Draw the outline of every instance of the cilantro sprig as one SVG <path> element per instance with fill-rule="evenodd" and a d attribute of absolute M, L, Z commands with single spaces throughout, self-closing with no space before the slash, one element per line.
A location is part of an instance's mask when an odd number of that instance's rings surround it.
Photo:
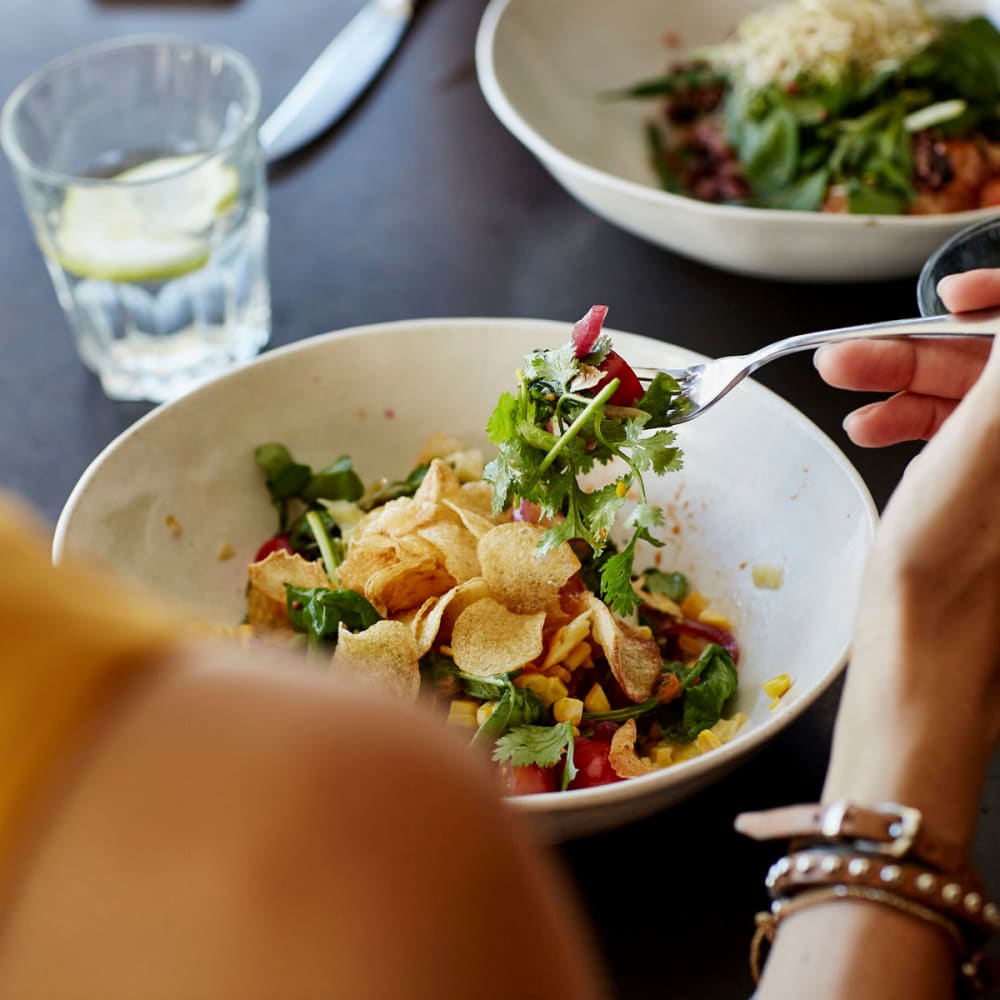
<path fill-rule="evenodd" d="M 640 539 L 658 547 L 664 544 L 652 533 L 664 524 L 663 510 L 648 502 L 644 474 L 660 475 L 682 468 L 682 456 L 670 425 L 689 405 L 674 378 L 660 372 L 646 390 L 621 405 L 621 389 L 627 377 L 638 386 L 633 373 L 612 350 L 609 337 L 602 334 L 582 357 L 573 339 L 558 349 L 536 351 L 529 355 L 516 392 L 502 394 L 486 428 L 499 453 L 488 466 L 483 476 L 494 485 L 494 513 L 498 515 L 523 499 L 538 505 L 543 518 L 551 523 L 542 536 L 541 548 L 544 552 L 566 541 L 582 540 L 599 560 L 634 487 L 640 498 L 623 522 L 630 535 L 623 548 L 599 564 L 601 596 L 620 617 L 630 614 L 641 603 L 631 584 L 636 547 Z M 612 482 L 590 491 L 580 481 L 596 468 L 616 463 L 618 471 Z"/>

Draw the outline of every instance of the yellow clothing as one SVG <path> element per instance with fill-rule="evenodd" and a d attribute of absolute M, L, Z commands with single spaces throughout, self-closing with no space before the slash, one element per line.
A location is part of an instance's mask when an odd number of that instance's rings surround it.
<path fill-rule="evenodd" d="M 64 760 L 95 715 L 126 682 L 154 663 L 156 653 L 168 645 L 172 629 L 171 621 L 140 600 L 102 577 L 76 568 L 52 567 L 42 533 L 16 504 L 0 496 L 0 867 L 7 863 L 28 812 L 37 804 L 51 774 Z"/>

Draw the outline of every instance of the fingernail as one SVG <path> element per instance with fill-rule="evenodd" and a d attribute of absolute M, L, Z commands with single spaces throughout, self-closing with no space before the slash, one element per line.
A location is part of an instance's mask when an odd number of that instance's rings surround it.
<path fill-rule="evenodd" d="M 813 354 L 813 363 L 815 368 L 819 369 L 819 362 L 821 354 L 829 349 L 830 345 L 823 345 L 816 350 Z"/>
<path fill-rule="evenodd" d="M 943 298 L 946 294 L 948 289 L 955 281 L 960 276 L 953 274 L 942 277 L 937 283 L 936 290 L 938 297 Z"/>

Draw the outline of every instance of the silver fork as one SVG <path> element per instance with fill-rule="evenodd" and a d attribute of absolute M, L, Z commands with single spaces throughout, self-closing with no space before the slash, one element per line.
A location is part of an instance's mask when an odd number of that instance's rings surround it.
<path fill-rule="evenodd" d="M 780 340 L 747 355 L 723 357 L 681 369 L 633 368 L 640 381 L 649 382 L 661 371 L 676 379 L 691 408 L 671 421 L 676 424 L 687 422 L 704 413 L 753 372 L 777 358 L 828 344 L 861 339 L 979 337 L 991 337 L 1000 331 L 1000 308 L 980 311 L 884 322 L 808 333 Z"/>

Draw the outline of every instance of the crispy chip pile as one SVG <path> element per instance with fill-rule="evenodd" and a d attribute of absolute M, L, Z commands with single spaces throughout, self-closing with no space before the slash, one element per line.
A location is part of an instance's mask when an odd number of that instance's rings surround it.
<path fill-rule="evenodd" d="M 393 499 L 359 518 L 350 535 L 347 553 L 332 584 L 320 564 L 279 550 L 249 568 L 249 623 L 268 630 L 290 629 L 284 584 L 350 590 L 363 595 L 384 619 L 357 633 L 340 622 L 330 671 L 409 701 L 416 699 L 421 688 L 421 659 L 431 652 L 450 658 L 462 673 L 481 679 L 512 677 L 514 687 L 531 690 L 552 720 L 580 723 L 584 713 L 609 712 L 608 696 L 638 704 L 654 697 L 664 703 L 668 680 L 680 691 L 676 675 L 664 678 L 663 652 L 648 628 L 626 624 L 580 582 L 580 562 L 568 542 L 545 551 L 540 546 L 542 526 L 493 517 L 491 486 L 480 481 L 462 482 L 455 470 L 457 457 L 474 471 L 478 459 L 447 437 L 429 442 L 420 460 L 430 464 L 414 496 Z M 649 739 L 649 724 L 627 719 L 613 734 L 607 759 L 618 778 L 633 778 L 714 748 L 734 736 L 743 718 L 736 717 L 703 732 L 695 743 L 680 745 Z M 484 698 L 463 700 L 458 692 L 448 718 L 475 727 L 488 718 L 493 705 Z M 655 611 L 679 619 L 685 614 L 676 603 L 661 595 L 644 595 Z"/>

